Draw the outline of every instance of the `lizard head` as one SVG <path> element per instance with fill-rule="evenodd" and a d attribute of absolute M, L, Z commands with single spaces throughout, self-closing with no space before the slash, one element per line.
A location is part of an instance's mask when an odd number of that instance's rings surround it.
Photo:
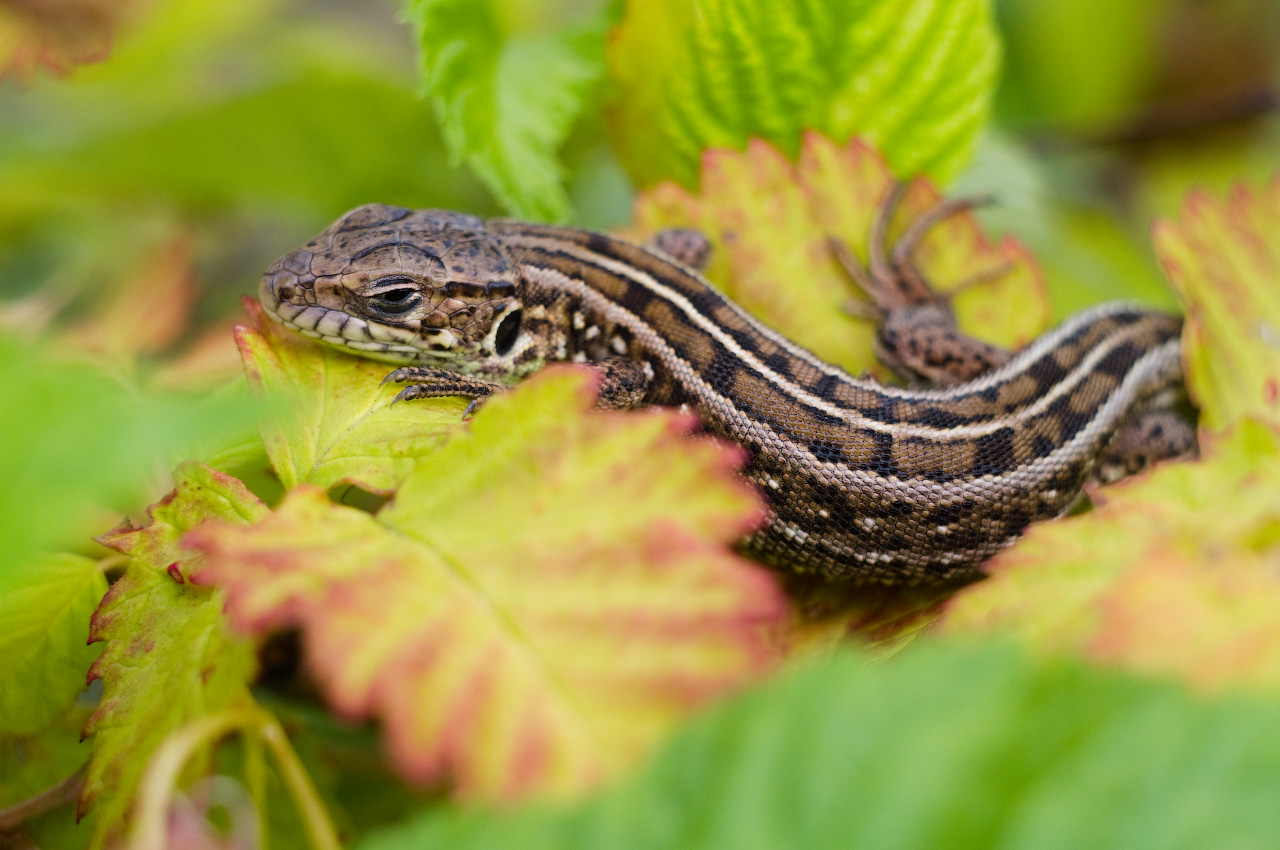
<path fill-rule="evenodd" d="M 511 371 L 514 359 L 524 347 L 518 268 L 477 217 L 439 210 L 417 210 L 371 203 L 348 212 L 315 239 L 277 261 L 264 273 L 259 290 L 261 302 L 271 318 L 308 336 L 361 355 L 396 363 L 415 363 L 458 371 L 485 371 L 498 376 Z"/>

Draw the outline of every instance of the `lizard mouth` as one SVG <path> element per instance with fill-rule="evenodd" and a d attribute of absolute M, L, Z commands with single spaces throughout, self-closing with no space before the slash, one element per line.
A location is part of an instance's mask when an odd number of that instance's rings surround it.
<path fill-rule="evenodd" d="M 329 345 L 350 350 L 363 356 L 395 363 L 411 363 L 419 360 L 454 357 L 450 350 L 457 340 L 449 330 L 425 332 L 429 339 L 423 339 L 423 332 L 368 321 L 344 311 L 331 309 L 313 304 L 298 304 L 282 301 L 269 283 L 265 280 L 260 288 L 260 299 L 267 315 L 274 321 L 298 333 Z"/>

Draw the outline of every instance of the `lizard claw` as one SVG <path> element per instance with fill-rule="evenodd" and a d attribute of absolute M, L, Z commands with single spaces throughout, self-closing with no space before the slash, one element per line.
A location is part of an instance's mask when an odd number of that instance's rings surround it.
<path fill-rule="evenodd" d="M 396 369 L 391 372 L 381 381 L 380 386 L 394 382 L 402 382 L 407 380 L 409 369 L 406 367 Z M 400 400 L 398 395 L 396 400 Z"/>
<path fill-rule="evenodd" d="M 390 404 L 394 405 L 402 401 L 410 401 L 421 396 L 421 385 L 413 384 L 400 391 Z M 392 378 L 388 375 L 388 379 L 383 381 L 383 385 Z"/>

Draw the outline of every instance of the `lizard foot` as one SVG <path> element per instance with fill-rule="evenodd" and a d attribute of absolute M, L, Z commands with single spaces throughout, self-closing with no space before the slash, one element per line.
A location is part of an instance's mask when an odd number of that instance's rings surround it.
<path fill-rule="evenodd" d="M 1011 270 L 1012 264 L 1006 261 L 966 279 L 952 292 L 940 293 L 930 285 L 914 261 L 913 254 L 930 230 L 947 218 L 992 202 L 990 197 L 959 198 L 941 202 L 914 220 L 891 248 L 887 244 L 888 227 L 905 194 L 907 183 L 895 183 L 873 222 L 868 244 L 869 266 L 864 268 L 845 242 L 834 238 L 828 241 L 839 263 L 871 301 L 851 301 L 846 307 L 852 314 L 878 322 L 875 353 L 887 366 L 916 384 L 947 385 L 968 381 L 1008 361 L 1009 352 L 959 332 L 950 301 L 960 291 L 1000 278 Z"/>
<path fill-rule="evenodd" d="M 442 370 L 419 367 L 403 367 L 393 371 L 384 378 L 382 383 L 408 383 L 409 385 L 396 396 L 392 403 L 423 398 L 458 396 L 472 398 L 464 414 L 464 419 L 472 416 L 483 402 L 493 395 L 508 389 L 505 385 L 494 382 Z"/>

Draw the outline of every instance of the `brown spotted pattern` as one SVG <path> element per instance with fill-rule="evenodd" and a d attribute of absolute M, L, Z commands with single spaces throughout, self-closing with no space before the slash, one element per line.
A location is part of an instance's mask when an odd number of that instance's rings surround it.
<path fill-rule="evenodd" d="M 938 389 L 901 389 L 853 378 L 752 319 L 695 272 L 662 253 L 597 233 L 504 221 L 485 222 L 451 213 L 370 206 L 355 211 L 270 270 L 263 284 L 264 303 L 297 306 L 280 292 L 286 285 L 307 292 L 316 306 L 367 322 L 373 337 L 377 310 L 363 301 L 390 277 L 410 279 L 423 293 L 422 311 L 442 309 L 435 295 L 456 283 L 487 287 L 458 295 L 472 318 L 458 330 L 466 351 L 433 351 L 417 316 L 392 327 L 419 333 L 417 363 L 506 382 L 548 361 L 594 363 L 605 375 L 602 404 L 621 407 L 648 404 L 690 405 L 700 413 L 707 429 L 746 448 L 753 458 L 745 473 L 769 500 L 770 522 L 743 545 L 758 557 L 781 567 L 859 581 L 917 583 L 971 576 L 985 558 L 1013 540 L 1032 521 L 1058 515 L 1073 503 L 1094 462 L 1133 409 L 1180 378 L 1177 318 L 1128 305 L 1107 305 L 1076 317 L 972 380 Z M 517 308 L 522 318 L 514 342 L 501 332 Z M 331 344 L 351 346 L 344 337 L 320 337 Z"/>

